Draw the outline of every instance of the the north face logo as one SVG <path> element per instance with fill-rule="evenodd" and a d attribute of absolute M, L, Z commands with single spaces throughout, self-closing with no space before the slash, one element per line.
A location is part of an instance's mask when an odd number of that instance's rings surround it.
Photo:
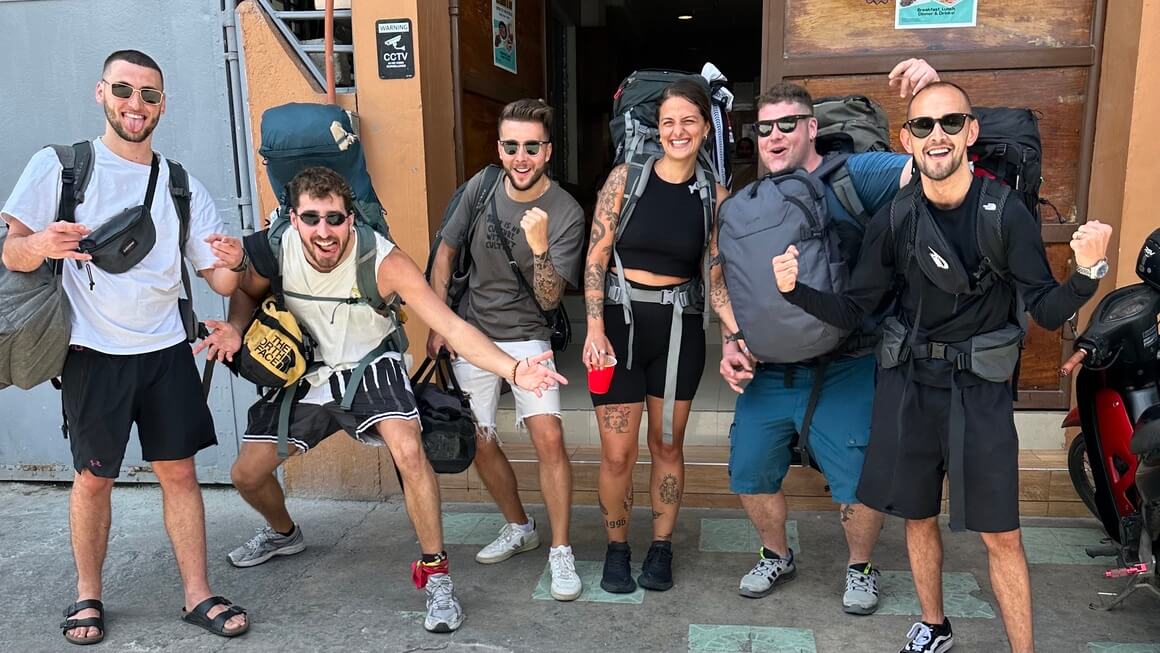
<path fill-rule="evenodd" d="M 928 251 L 930 256 L 932 260 L 938 268 L 945 270 L 949 269 L 949 265 L 947 261 L 936 252 L 932 248 L 928 247 Z"/>
<path fill-rule="evenodd" d="M 989 202 L 984 204 L 982 208 L 987 211 L 993 211 L 997 210 L 997 206 L 994 202 Z"/>

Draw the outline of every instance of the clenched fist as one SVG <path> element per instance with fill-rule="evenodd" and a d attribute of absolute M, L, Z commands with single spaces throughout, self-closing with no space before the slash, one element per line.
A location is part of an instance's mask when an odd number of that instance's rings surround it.
<path fill-rule="evenodd" d="M 1107 248 L 1112 232 L 1112 227 L 1097 221 L 1091 220 L 1079 226 L 1073 235 L 1070 245 L 1075 254 L 1076 265 L 1087 268 L 1092 267 L 1105 257 Z"/>
<path fill-rule="evenodd" d="M 772 265 L 778 288 L 783 293 L 787 293 L 793 290 L 796 285 L 798 273 L 798 263 L 797 258 L 799 253 L 795 245 L 790 245 L 787 249 L 785 253 L 777 256 L 772 259 Z"/>
<path fill-rule="evenodd" d="M 520 224 L 533 255 L 540 255 L 548 251 L 548 214 L 540 208 L 532 208 L 525 212 Z"/>

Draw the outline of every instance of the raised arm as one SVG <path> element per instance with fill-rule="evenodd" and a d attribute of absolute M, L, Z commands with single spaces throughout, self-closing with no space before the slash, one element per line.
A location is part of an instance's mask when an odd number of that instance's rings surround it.
<path fill-rule="evenodd" d="M 605 295 L 604 285 L 617 229 L 627 174 L 627 165 L 620 165 L 613 169 L 600 192 L 593 218 L 584 275 L 584 288 L 587 322 L 587 334 L 582 355 L 587 369 L 603 366 L 604 362 L 603 354 L 615 354 L 605 334 L 603 316 Z"/>

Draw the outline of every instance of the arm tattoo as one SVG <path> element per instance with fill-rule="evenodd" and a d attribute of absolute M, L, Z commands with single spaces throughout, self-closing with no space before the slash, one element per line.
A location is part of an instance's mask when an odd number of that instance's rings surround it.
<path fill-rule="evenodd" d="M 622 165 L 613 170 L 600 193 L 592 224 L 584 281 L 586 313 L 589 318 L 599 318 L 603 317 L 604 293 L 604 280 L 607 273 L 612 250 L 612 242 L 603 242 L 611 236 L 614 240 L 619 217 L 616 209 L 618 200 L 623 191 L 628 167 Z"/>
<path fill-rule="evenodd" d="M 537 303 L 546 310 L 553 308 L 559 303 L 564 289 L 564 280 L 556 271 L 548 252 L 535 256 L 533 261 L 534 267 L 533 285 Z"/>
<path fill-rule="evenodd" d="M 724 335 L 724 342 L 735 342 L 744 339 L 744 334 L 740 331 L 729 333 Z"/>

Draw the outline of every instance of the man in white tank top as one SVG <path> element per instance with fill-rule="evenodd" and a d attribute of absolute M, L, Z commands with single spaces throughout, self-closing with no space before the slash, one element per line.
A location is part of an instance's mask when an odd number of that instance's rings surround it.
<path fill-rule="evenodd" d="M 442 534 L 439 488 L 421 443 L 419 415 L 401 354 L 388 351 L 367 367 L 348 411 L 339 404 L 353 368 L 388 336 L 395 325 L 365 303 L 339 303 L 296 298 L 290 294 L 329 297 L 357 297 L 357 235 L 353 228 L 353 194 L 348 184 L 332 170 L 317 167 L 304 170 L 289 183 L 291 227 L 282 238 L 282 272 L 287 308 L 318 343 L 314 357 L 323 365 L 298 383 L 288 434 L 297 454 L 305 452 L 339 429 L 363 443 L 388 447 L 404 485 L 407 511 L 417 532 L 422 558 L 412 563 L 412 578 L 427 594 L 426 630 L 449 633 L 459 627 L 464 615 L 453 591 Z M 377 285 L 382 298 L 398 294 L 422 321 L 437 325 L 454 347 L 481 367 L 508 378 L 520 387 L 538 394 L 567 381 L 547 366 L 552 352 L 517 360 L 497 348 L 486 336 L 453 314 L 434 294 L 411 259 L 388 240 L 376 234 Z M 305 547 L 302 531 L 288 515 L 283 492 L 273 472 L 283 462 L 276 453 L 277 425 L 280 397 L 259 400 L 249 411 L 249 422 L 231 478 L 244 499 L 268 522 L 252 539 L 229 554 L 230 562 L 239 567 L 256 566 L 275 556 L 300 553 Z M 213 334 L 201 345 L 214 360 L 232 360 L 257 303 L 270 292 L 270 281 L 250 268 L 241 273 L 239 289 L 230 302 L 229 322 L 206 321 Z"/>

